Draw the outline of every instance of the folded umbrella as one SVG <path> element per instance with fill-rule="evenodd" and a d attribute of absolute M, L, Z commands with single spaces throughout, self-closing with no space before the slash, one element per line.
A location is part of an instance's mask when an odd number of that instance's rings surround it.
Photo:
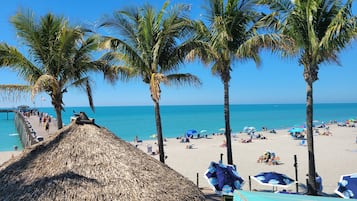
<path fill-rule="evenodd" d="M 221 163 L 211 162 L 209 167 L 207 171 L 205 173 L 205 177 L 213 188 L 216 193 L 220 195 L 232 195 L 234 190 L 237 189 L 237 190 L 241 189 L 241 187 L 244 181 L 239 175 L 237 171 L 236 170 L 235 166 L 231 165 L 226 165 Z"/>

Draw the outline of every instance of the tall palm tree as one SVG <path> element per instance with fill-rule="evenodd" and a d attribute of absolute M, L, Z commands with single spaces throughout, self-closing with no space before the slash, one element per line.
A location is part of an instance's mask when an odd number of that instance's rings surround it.
<path fill-rule="evenodd" d="M 317 195 L 316 172 L 314 151 L 313 132 L 312 124 L 313 122 L 313 84 L 318 78 L 318 73 L 320 65 L 325 62 L 333 62 L 339 64 L 338 53 L 348 45 L 352 39 L 356 37 L 357 30 L 356 25 L 356 17 L 352 13 L 352 0 L 348 0 L 345 4 L 340 0 L 297 0 L 293 1 L 287 0 L 264 0 L 261 2 L 268 5 L 273 11 L 273 16 L 278 17 L 281 21 L 282 32 L 294 39 L 297 48 L 299 53 L 299 64 L 304 67 L 303 75 L 306 83 L 306 115 L 307 137 L 309 166 L 308 175 L 308 194 Z"/>
<path fill-rule="evenodd" d="M 56 113 L 58 129 L 62 128 L 62 110 L 64 110 L 63 96 L 69 86 L 81 87 L 86 91 L 89 100 L 89 104 L 94 110 L 90 81 L 87 73 L 95 70 L 97 66 L 101 66 L 100 62 L 91 60 L 90 53 L 97 49 L 98 44 L 95 37 L 89 37 L 85 38 L 85 32 L 79 27 L 70 27 L 67 21 L 62 17 L 57 17 L 52 14 L 48 14 L 44 16 L 38 21 L 31 12 L 25 13 L 19 12 L 11 18 L 11 23 L 15 26 L 17 36 L 21 39 L 21 41 L 28 49 L 28 54 L 22 54 L 16 47 L 12 47 L 4 43 L 0 44 L 0 66 L 9 68 L 17 72 L 23 79 L 27 81 L 32 92 L 33 96 L 40 92 L 46 92 L 51 98 L 51 102 Z"/>
<path fill-rule="evenodd" d="M 108 19 L 101 25 L 119 31 L 119 37 L 105 37 L 104 43 L 106 48 L 110 48 L 114 51 L 109 52 L 110 57 L 118 59 L 122 66 L 112 66 L 115 69 L 126 67 L 131 77 L 140 77 L 149 87 L 152 100 L 154 104 L 155 112 L 157 135 L 160 156 L 160 160 L 163 164 L 165 160 L 163 141 L 162 127 L 159 102 L 161 93 L 160 84 L 200 84 L 199 78 L 191 74 L 175 73 L 184 62 L 185 55 L 193 44 L 185 38 L 192 32 L 192 24 L 185 14 L 189 7 L 184 5 L 176 5 L 171 9 L 167 9 L 168 2 L 165 2 L 161 10 L 158 12 L 151 6 L 147 4 L 142 7 L 133 8 L 115 12 L 112 19 Z"/>
<path fill-rule="evenodd" d="M 288 44 L 289 40 L 281 35 L 278 35 L 273 32 L 267 32 L 272 30 L 268 25 L 264 26 L 260 23 L 259 19 L 263 17 L 260 12 L 256 12 L 256 0 L 209 0 L 206 18 L 208 23 L 207 27 L 202 21 L 196 24 L 196 30 L 198 35 L 198 39 L 202 41 L 201 46 L 193 51 L 188 56 L 189 59 L 193 59 L 197 56 L 201 58 L 203 62 L 208 64 L 213 63 L 211 70 L 213 74 L 219 76 L 224 86 L 224 108 L 225 130 L 227 149 L 227 160 L 228 164 L 233 164 L 231 140 L 230 112 L 229 105 L 229 84 L 231 77 L 232 65 L 237 60 L 241 61 L 251 59 L 259 66 L 260 62 L 259 51 L 262 48 L 270 48 L 276 50 L 285 48 L 288 49 Z M 267 29 L 264 34 L 259 34 L 259 28 Z"/>

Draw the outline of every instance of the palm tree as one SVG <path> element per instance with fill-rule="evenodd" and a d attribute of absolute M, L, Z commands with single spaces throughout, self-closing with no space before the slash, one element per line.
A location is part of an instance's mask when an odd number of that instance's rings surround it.
<path fill-rule="evenodd" d="M 263 17 L 260 13 L 255 11 L 256 9 L 254 0 L 210 0 L 206 18 L 209 23 L 207 27 L 202 21 L 197 23 L 196 30 L 198 35 L 198 39 L 202 41 L 201 46 L 190 53 L 188 59 L 194 59 L 196 55 L 201 58 L 205 64 L 213 63 L 211 70 L 213 74 L 219 76 L 224 86 L 224 106 L 225 132 L 227 148 L 227 160 L 228 164 L 233 164 L 231 140 L 230 112 L 229 105 L 229 84 L 231 77 L 232 66 L 235 61 L 239 60 L 241 61 L 251 59 L 259 66 L 260 62 L 259 52 L 260 48 L 270 48 L 273 50 L 278 50 L 275 48 L 288 48 L 288 38 L 272 33 L 267 30 L 271 30 L 269 26 L 262 26 L 258 19 Z M 259 34 L 258 28 L 267 28 L 265 34 Z"/>
<path fill-rule="evenodd" d="M 69 86 L 81 87 L 86 91 L 91 108 L 94 109 L 90 82 L 87 72 L 96 70 L 96 67 L 103 65 L 98 61 L 91 61 L 90 53 L 97 49 L 98 44 L 95 37 L 87 37 L 85 40 L 85 32 L 79 27 L 70 27 L 67 21 L 62 17 L 57 17 L 52 14 L 47 14 L 37 21 L 32 13 L 25 13 L 19 12 L 11 18 L 11 23 L 15 26 L 17 35 L 28 49 L 28 54 L 22 54 L 19 50 L 4 43 L 0 44 L 0 66 L 9 68 L 17 72 L 23 79 L 27 81 L 32 92 L 33 96 L 40 92 L 46 92 L 51 98 L 51 102 L 56 113 L 58 129 L 63 127 L 61 111 L 64 110 L 63 96 Z"/>
<path fill-rule="evenodd" d="M 340 64 L 338 58 L 338 53 L 348 45 L 352 39 L 356 38 L 356 16 L 352 16 L 352 0 L 348 0 L 344 5 L 341 0 L 297 0 L 293 1 L 287 0 L 264 0 L 261 2 L 266 4 L 274 11 L 272 16 L 278 17 L 281 21 L 282 33 L 288 35 L 294 40 L 299 53 L 299 64 L 305 68 L 303 74 L 306 85 L 306 117 L 307 137 L 309 165 L 308 176 L 308 194 L 317 195 L 316 172 L 314 151 L 313 132 L 312 126 L 313 118 L 313 84 L 318 78 L 318 73 L 320 65 L 325 62 L 333 62 Z"/>
<path fill-rule="evenodd" d="M 161 94 L 160 84 L 191 84 L 195 85 L 200 84 L 199 78 L 191 74 L 175 73 L 184 62 L 185 54 L 189 51 L 192 46 L 192 42 L 184 39 L 192 32 L 192 24 L 185 14 L 189 7 L 184 5 L 176 5 L 171 10 L 167 9 L 168 2 L 165 2 L 161 10 L 158 13 L 154 8 L 147 4 L 141 7 L 124 10 L 116 12 L 112 18 L 105 21 L 101 26 L 113 28 L 119 32 L 119 38 L 111 37 L 105 37 L 103 44 L 106 47 L 112 49 L 109 57 L 118 59 L 122 66 L 113 66 L 114 72 L 121 68 L 121 73 L 127 72 L 132 77 L 140 77 L 149 87 L 152 100 L 154 104 L 158 144 L 159 148 L 160 160 L 163 164 L 165 161 L 162 128 L 159 102 Z"/>

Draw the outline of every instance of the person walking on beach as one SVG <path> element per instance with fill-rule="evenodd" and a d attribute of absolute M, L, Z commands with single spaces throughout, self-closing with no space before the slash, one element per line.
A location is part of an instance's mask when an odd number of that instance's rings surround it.
<path fill-rule="evenodd" d="M 48 133 L 49 131 L 49 121 L 46 121 L 45 125 L 45 129 Z"/>

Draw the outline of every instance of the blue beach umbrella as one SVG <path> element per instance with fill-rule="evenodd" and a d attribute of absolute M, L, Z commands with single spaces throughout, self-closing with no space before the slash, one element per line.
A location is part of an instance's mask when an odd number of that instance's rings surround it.
<path fill-rule="evenodd" d="M 216 194 L 223 195 L 233 195 L 233 191 L 236 190 L 240 190 L 244 180 L 241 178 L 236 170 L 235 166 L 231 165 L 226 165 L 221 163 L 211 162 L 209 167 L 204 176 L 208 181 L 208 182 L 213 188 Z"/>
<path fill-rule="evenodd" d="M 247 126 L 243 128 L 243 132 L 250 134 L 250 133 L 255 132 L 256 132 L 256 128 L 255 127 L 251 127 Z"/>
<path fill-rule="evenodd" d="M 304 128 L 298 128 L 294 127 L 289 130 L 287 131 L 290 133 L 300 133 L 304 131 Z"/>
<path fill-rule="evenodd" d="M 295 139 L 299 138 L 299 139 L 304 137 L 300 134 L 303 132 L 304 132 L 304 128 L 298 128 L 294 127 L 289 130 L 288 131 L 292 137 L 297 138 Z"/>
<path fill-rule="evenodd" d="M 340 181 L 338 182 L 338 186 L 336 190 L 335 189 L 335 193 L 342 197 L 346 199 L 351 199 L 349 198 L 356 199 L 357 197 L 357 173 L 353 173 L 355 174 L 342 175 L 340 178 Z"/>
<path fill-rule="evenodd" d="M 285 188 L 289 186 L 295 182 L 295 181 L 284 174 L 279 173 L 275 172 L 262 172 L 252 177 L 251 178 L 255 180 L 259 183 L 263 185 L 271 186 L 276 187 L 283 187 Z"/>
<path fill-rule="evenodd" d="M 186 132 L 186 137 L 190 138 L 194 136 L 193 135 L 198 133 L 196 130 L 192 129 L 188 130 Z"/>

